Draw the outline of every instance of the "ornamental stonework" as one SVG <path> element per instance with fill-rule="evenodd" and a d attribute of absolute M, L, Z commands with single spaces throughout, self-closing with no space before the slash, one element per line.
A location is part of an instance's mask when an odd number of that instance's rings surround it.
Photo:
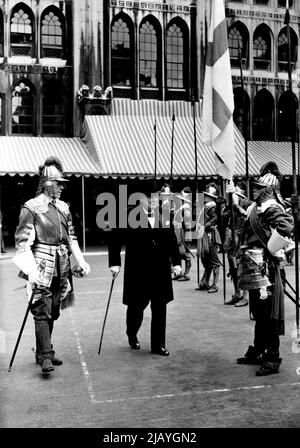
<path fill-rule="evenodd" d="M 153 2 L 146 2 L 148 1 L 142 2 L 131 1 L 119 0 L 109 0 L 109 7 L 115 7 L 131 9 L 144 10 L 158 11 L 167 12 L 171 12 L 191 14 L 191 13 L 196 11 L 196 6 L 188 6 L 169 4 L 164 3 L 164 4 L 157 3 Z"/>
<path fill-rule="evenodd" d="M 281 14 L 263 11 L 252 11 L 244 9 L 239 9 L 227 8 L 226 11 L 226 16 L 229 17 L 246 17 L 260 19 L 265 19 L 272 20 L 277 22 L 280 21 L 284 22 L 285 16 L 285 14 Z M 300 23 L 300 16 L 292 15 L 289 17 L 291 18 L 291 22 L 296 23 Z"/>

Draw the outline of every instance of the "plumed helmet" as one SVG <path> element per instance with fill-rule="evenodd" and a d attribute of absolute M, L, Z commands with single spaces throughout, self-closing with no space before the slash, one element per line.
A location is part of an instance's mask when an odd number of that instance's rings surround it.
<path fill-rule="evenodd" d="M 281 179 L 281 174 L 279 170 L 278 166 L 275 162 L 271 161 L 266 163 L 261 167 L 259 179 L 255 182 L 254 183 L 259 186 L 264 187 L 270 186 L 272 187 L 278 187 Z"/>
<path fill-rule="evenodd" d="M 40 176 L 43 176 L 45 182 L 46 181 L 64 181 L 62 182 L 69 181 L 63 177 L 63 169 L 61 161 L 58 158 L 54 157 L 50 157 L 48 158 L 47 158 L 44 164 L 40 169 Z"/>
<path fill-rule="evenodd" d="M 51 186 L 53 181 L 68 182 L 68 180 L 63 177 L 63 169 L 61 161 L 56 157 L 52 156 L 47 158 L 43 165 L 39 166 L 39 184 L 38 189 L 36 195 L 38 195 L 41 193 L 44 186 Z"/>

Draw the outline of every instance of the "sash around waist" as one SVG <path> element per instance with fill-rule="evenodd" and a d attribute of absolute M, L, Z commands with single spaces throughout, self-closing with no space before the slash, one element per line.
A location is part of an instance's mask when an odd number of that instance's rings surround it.
<path fill-rule="evenodd" d="M 46 254 L 54 256 L 55 254 L 56 253 L 61 256 L 68 254 L 69 250 L 68 251 L 68 246 L 65 244 L 55 245 L 51 245 L 43 243 L 38 243 L 33 246 L 33 253 L 37 252 Z"/>

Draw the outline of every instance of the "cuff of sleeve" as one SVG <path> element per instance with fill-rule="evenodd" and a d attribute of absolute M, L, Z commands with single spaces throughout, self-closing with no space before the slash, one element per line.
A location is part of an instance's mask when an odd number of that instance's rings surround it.
<path fill-rule="evenodd" d="M 31 250 L 26 250 L 28 251 L 18 252 L 12 260 L 17 267 L 25 274 L 28 275 L 30 271 L 31 272 L 36 269 L 36 263 L 33 254 Z"/>

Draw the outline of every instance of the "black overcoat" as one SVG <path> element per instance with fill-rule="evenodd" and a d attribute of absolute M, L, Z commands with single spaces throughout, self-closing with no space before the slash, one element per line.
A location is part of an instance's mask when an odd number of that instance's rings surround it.
<path fill-rule="evenodd" d="M 162 300 L 166 303 L 174 299 L 171 274 L 171 265 L 180 265 L 181 263 L 176 236 L 172 226 L 162 227 L 159 219 L 156 215 L 156 221 L 153 229 L 146 218 L 147 225 L 143 228 L 131 229 L 133 228 L 111 230 L 108 247 L 109 259 L 109 266 L 121 266 L 121 248 L 125 246 L 124 280 L 123 295 L 123 303 L 127 305 L 131 304 L 140 303 L 146 306 L 150 300 Z"/>

